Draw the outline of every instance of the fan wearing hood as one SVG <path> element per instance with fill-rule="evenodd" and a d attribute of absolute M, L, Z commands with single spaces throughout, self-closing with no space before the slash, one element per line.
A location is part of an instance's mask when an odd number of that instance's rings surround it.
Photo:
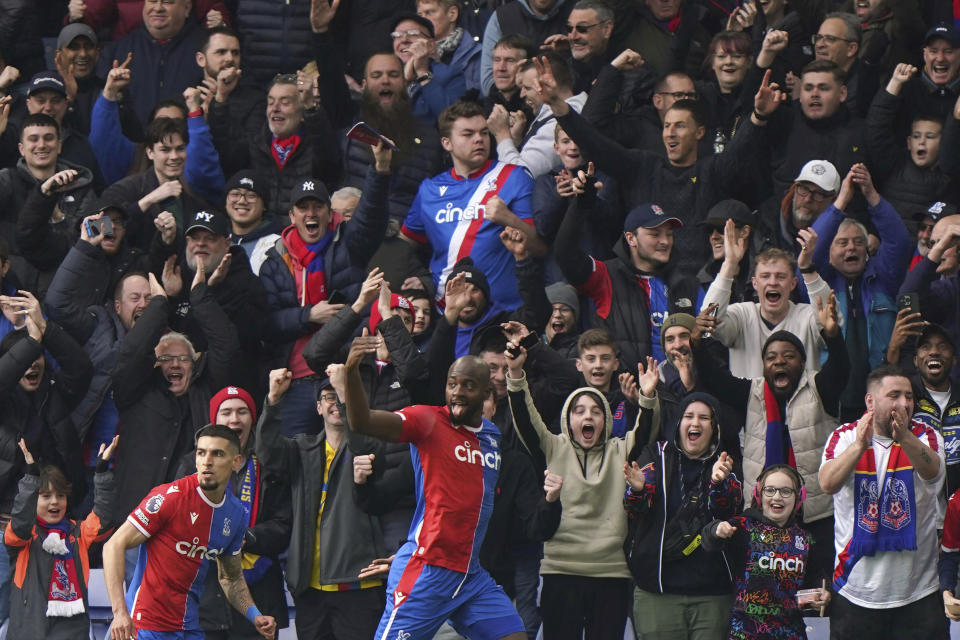
<path fill-rule="evenodd" d="M 551 433 L 534 404 L 523 369 L 527 354 L 525 349 L 509 341 L 506 354 L 509 365 L 507 387 L 514 424 L 521 442 L 534 457 L 543 455 L 550 471 L 564 477 L 563 512 L 559 527 L 553 537 L 545 543 L 541 572 L 543 579 L 541 604 L 544 637 L 569 637 L 585 629 L 589 638 L 621 638 L 629 605 L 630 574 L 620 548 L 627 531 L 627 522 L 620 505 L 620 493 L 622 489 L 621 466 L 634 448 L 638 432 L 649 432 L 651 423 L 659 419 L 659 407 L 656 388 L 658 378 L 656 362 L 649 357 L 638 378 L 640 411 L 635 426 L 621 438 L 612 436 L 613 417 L 609 406 L 602 392 L 591 387 L 579 388 L 568 396 L 562 410 L 560 434 Z"/>
<path fill-rule="evenodd" d="M 776 637 L 806 639 L 805 626 L 797 599 L 797 591 L 803 579 L 813 537 L 798 524 L 798 516 L 806 494 L 802 477 L 789 465 L 771 465 L 765 469 L 757 480 L 751 508 L 729 520 L 714 520 L 703 529 L 703 547 L 709 550 L 727 549 L 734 566 L 736 593 L 730 624 L 729 639 L 739 639 Z M 829 592 L 821 587 L 809 603 L 816 608 L 825 606 L 830 598 Z M 764 603 L 764 607 L 752 607 L 751 603 Z"/>
<path fill-rule="evenodd" d="M 688 622 L 696 617 L 699 629 L 720 638 L 728 625 L 732 576 L 729 563 L 723 552 L 708 551 L 701 547 L 700 531 L 709 520 L 731 518 L 741 509 L 742 495 L 740 480 L 732 472 L 734 458 L 720 450 L 720 426 L 717 420 L 719 402 L 710 394 L 695 392 L 684 397 L 674 440 L 657 442 L 646 446 L 623 470 L 628 486 L 624 499 L 630 530 L 623 546 L 629 567 L 637 586 L 634 596 L 634 625 L 638 637 L 692 637 Z"/>

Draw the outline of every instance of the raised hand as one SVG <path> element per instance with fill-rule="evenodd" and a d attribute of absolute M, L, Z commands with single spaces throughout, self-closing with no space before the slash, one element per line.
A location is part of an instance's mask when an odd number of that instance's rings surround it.
<path fill-rule="evenodd" d="M 371 146 L 375 160 L 374 167 L 375 171 L 382 174 L 390 174 L 391 168 L 393 149 L 387 144 L 381 140 L 375 145 Z M 394 141 L 387 138 L 391 144 L 395 144 Z"/>
<path fill-rule="evenodd" d="M 108 446 L 106 443 L 101 443 L 99 448 L 98 455 L 99 458 L 104 461 L 109 461 L 116 449 L 119 440 L 119 436 L 115 435 Z"/>
<path fill-rule="evenodd" d="M 11 105 L 13 98 L 8 95 L 0 98 L 0 135 L 6 130 L 8 124 Z"/>
<path fill-rule="evenodd" d="M 625 49 L 612 60 L 611 65 L 615 68 L 621 71 L 625 71 L 636 70 L 643 66 L 645 62 L 641 55 L 632 49 Z"/>
<path fill-rule="evenodd" d="M 528 259 L 529 253 L 526 243 L 527 237 L 522 231 L 513 227 L 505 227 L 499 236 L 502 243 L 513 255 L 516 261 L 519 262 Z"/>
<path fill-rule="evenodd" d="M 359 364 L 366 355 L 375 355 L 377 350 L 382 345 L 383 339 L 376 336 L 371 336 L 367 327 L 364 327 L 361 336 L 354 339 L 352 343 L 344 367 L 349 370 L 356 369 Z"/>
<path fill-rule="evenodd" d="M 210 9 L 205 17 L 206 25 L 206 29 L 212 29 L 225 23 L 222 13 L 214 9 Z"/>
<path fill-rule="evenodd" d="M 546 502 L 551 503 L 556 502 L 560 497 L 563 481 L 561 476 L 551 473 L 549 469 L 546 469 L 544 473 L 544 489 Z"/>
<path fill-rule="evenodd" d="M 638 363 L 638 376 L 637 380 L 641 394 L 647 398 L 653 398 L 656 393 L 656 389 L 659 379 L 658 362 L 648 355 L 646 361 L 645 369 L 642 362 Z"/>
<path fill-rule="evenodd" d="M 228 251 L 223 257 L 218 265 L 207 281 L 208 286 L 213 287 L 221 283 L 225 278 L 229 271 L 232 260 L 232 254 Z M 198 260 L 198 265 L 202 261 Z"/>
<path fill-rule="evenodd" d="M 618 375 L 618 382 L 625 400 L 632 405 L 638 405 L 640 392 L 636 377 L 631 372 L 623 372 Z"/>
<path fill-rule="evenodd" d="M 896 320 L 888 345 L 888 355 L 892 350 L 899 356 L 900 350 L 907 341 L 909 337 L 916 336 L 920 336 L 925 323 L 920 312 L 912 312 L 910 308 L 903 308 L 898 311 Z M 888 361 L 894 361 L 899 358 L 894 358 L 891 360 L 888 356 Z"/>
<path fill-rule="evenodd" d="M 346 376 L 344 364 L 334 363 L 327 366 L 325 373 L 329 379 L 330 383 L 337 395 L 339 401 L 343 402 L 346 396 L 345 387 Z"/>
<path fill-rule="evenodd" d="M 895 68 L 886 87 L 886 91 L 892 95 L 899 95 L 902 88 L 918 71 L 918 68 L 908 63 L 899 63 Z"/>
<path fill-rule="evenodd" d="M 26 290 L 18 290 L 19 297 L 11 297 L 15 304 L 19 304 L 21 307 L 19 314 L 24 317 L 28 334 L 33 338 L 39 342 L 45 332 L 47 324 L 42 312 L 41 306 L 34 294 Z"/>
<path fill-rule="evenodd" d="M 857 421 L 856 434 L 856 444 L 863 450 L 869 447 L 872 441 L 874 430 L 874 411 L 869 410 Z"/>
<path fill-rule="evenodd" d="M 872 177 L 865 164 L 861 163 L 857 163 L 851 168 L 852 180 L 855 185 L 859 188 L 870 206 L 876 206 L 880 200 L 880 196 L 877 191 L 873 182 Z"/>
<path fill-rule="evenodd" d="M 797 266 L 802 269 L 809 268 L 813 263 L 813 256 L 818 238 L 818 235 L 812 226 L 805 229 L 798 230 L 798 235 L 797 242 L 801 245 L 801 250 L 797 258 Z"/>
<path fill-rule="evenodd" d="M 540 51 L 560 51 L 569 49 L 570 43 L 566 34 L 553 34 L 546 38 L 540 46 Z"/>
<path fill-rule="evenodd" d="M 527 350 L 517 342 L 512 340 L 508 340 L 504 354 L 508 362 L 508 377 L 517 380 L 522 379 L 524 375 L 523 367 L 527 357 Z"/>
<path fill-rule="evenodd" d="M 216 80 L 215 98 L 217 102 L 222 103 L 226 102 L 238 85 L 242 74 L 242 70 L 236 67 L 227 67 L 218 72 Z"/>
<path fill-rule="evenodd" d="M 490 114 L 487 118 L 487 126 L 491 133 L 499 140 L 504 138 L 510 135 L 510 130 L 509 121 L 510 115 L 506 108 L 500 104 L 495 104 L 492 109 Z"/>
<path fill-rule="evenodd" d="M 839 192 L 833 203 L 835 208 L 840 211 L 845 211 L 847 207 L 850 203 L 855 193 L 854 176 L 853 167 L 843 179 Z"/>
<path fill-rule="evenodd" d="M 735 533 L 738 528 L 725 521 L 721 521 L 717 527 L 716 533 L 717 537 L 724 539 L 730 539 Z"/>
<path fill-rule="evenodd" d="M 5 90 L 9 90 L 17 81 L 20 75 L 19 69 L 9 64 L 0 69 L 0 89 Z"/>
<path fill-rule="evenodd" d="M 733 458 L 725 452 L 722 452 L 714 464 L 712 470 L 711 479 L 712 483 L 717 484 L 723 483 L 732 471 L 733 467 Z"/>
<path fill-rule="evenodd" d="M 530 333 L 529 329 L 522 323 L 518 321 L 513 320 L 499 324 L 501 329 L 507 340 L 517 344 Z"/>
<path fill-rule="evenodd" d="M 786 49 L 789 41 L 789 37 L 787 31 L 775 30 L 770 30 L 765 36 L 760 53 L 757 56 L 755 64 L 759 67 L 765 69 L 769 68 L 773 63 L 779 53 Z"/>
<path fill-rule="evenodd" d="M 132 76 L 132 72 L 129 66 L 132 60 L 133 55 L 131 51 L 121 65 L 114 59 L 112 67 L 108 73 L 103 91 L 103 97 L 110 101 L 118 101 L 120 92 L 130 84 Z"/>
<path fill-rule="evenodd" d="M 48 196 L 60 190 L 64 187 L 72 183 L 77 179 L 79 172 L 73 169 L 67 169 L 58 172 L 43 182 L 40 188 L 42 193 Z"/>
<path fill-rule="evenodd" d="M 724 261 L 722 265 L 723 271 L 722 276 L 729 278 L 734 278 L 739 272 L 741 262 L 746 254 L 748 249 L 749 235 L 749 226 L 746 226 L 742 229 L 738 229 L 732 219 L 727 219 L 724 226 L 723 240 L 724 246 Z"/>
<path fill-rule="evenodd" d="M 103 218 L 104 214 L 101 212 L 84 218 L 81 223 L 80 228 L 80 239 L 94 246 L 99 246 L 104 238 L 103 229 L 101 225 L 99 232 L 96 236 L 90 236 L 87 227 L 90 222 L 99 220 Z"/>
<path fill-rule="evenodd" d="M 524 133 L 526 129 L 527 121 L 525 113 L 521 110 L 515 110 L 517 111 L 510 112 L 508 120 L 509 128 L 509 133 L 511 138 L 517 146 L 521 146 Z"/>
<path fill-rule="evenodd" d="M 760 87 L 754 97 L 754 109 L 753 120 L 767 119 L 778 108 L 780 104 L 786 101 L 787 97 L 785 93 L 779 89 L 779 84 L 770 82 L 772 70 L 768 69 L 765 73 Z"/>
<path fill-rule="evenodd" d="M 192 113 L 192 112 L 203 109 L 204 97 L 199 87 L 187 87 L 182 94 L 187 107 L 188 112 Z"/>
<path fill-rule="evenodd" d="M 566 115 L 569 110 L 569 106 L 559 94 L 556 80 L 553 74 L 550 61 L 545 57 L 538 58 L 534 56 L 533 60 L 538 72 L 538 78 L 534 84 L 534 88 L 541 100 L 549 106 L 557 116 Z"/>
<path fill-rule="evenodd" d="M 26 445 L 24 438 L 20 438 L 18 441 L 18 445 L 24 456 L 25 461 L 27 465 L 35 464 L 35 460 Z"/>
<path fill-rule="evenodd" d="M 447 279 L 445 286 L 445 307 L 444 314 L 450 324 L 455 324 L 459 317 L 460 311 L 470 302 L 470 289 L 467 282 L 465 272 L 460 272 L 455 277 Z"/>
<path fill-rule="evenodd" d="M 54 60 L 57 71 L 63 80 L 67 101 L 72 104 L 75 100 L 77 95 L 78 89 L 77 81 L 75 75 L 75 65 L 72 63 L 66 64 L 64 57 L 61 53 L 61 49 L 57 49 Z"/>
<path fill-rule="evenodd" d="M 325 0 L 311 0 L 310 17 L 311 30 L 315 33 L 325 33 L 335 16 L 341 0 L 332 0 L 332 2 Z"/>
<path fill-rule="evenodd" d="M 637 462 L 633 461 L 634 462 L 625 462 L 623 469 L 625 481 L 633 492 L 639 492 L 645 487 L 645 478 Z"/>
<path fill-rule="evenodd" d="M 839 320 L 837 308 L 837 300 L 834 292 L 831 290 L 825 306 L 823 302 L 822 297 L 818 296 L 816 301 L 817 307 L 817 318 L 818 322 L 828 336 L 835 337 L 839 331 Z"/>
<path fill-rule="evenodd" d="M 276 405 L 283 396 L 289 389 L 292 382 L 292 372 L 285 368 L 270 370 L 268 378 L 268 391 L 267 402 L 271 405 Z"/>
<path fill-rule="evenodd" d="M 716 303 L 712 303 L 701 310 L 696 319 L 695 329 L 691 334 L 691 341 L 694 345 L 698 344 L 701 337 L 706 337 L 713 333 L 718 325 L 722 323 L 716 312 L 719 305 Z"/>
<path fill-rule="evenodd" d="M 573 177 L 568 169 L 564 168 L 555 176 L 556 188 L 558 195 L 565 198 L 576 195 L 576 191 L 574 190 L 572 181 Z"/>
<path fill-rule="evenodd" d="M 756 18 L 757 10 L 754 4 L 745 1 L 738 9 L 731 13 L 728 19 L 726 29 L 729 31 L 743 31 L 749 28 L 753 25 Z"/>
<path fill-rule="evenodd" d="M 361 289 L 357 298 L 351 306 L 352 310 L 359 315 L 374 300 L 378 297 L 380 291 L 380 287 L 384 280 L 384 275 L 376 266 L 369 274 L 361 285 Z"/>
<path fill-rule="evenodd" d="M 355 484 L 361 485 L 365 484 L 367 480 L 373 473 L 373 462 L 376 454 L 357 455 L 353 459 L 353 475 Z"/>
<path fill-rule="evenodd" d="M 148 272 L 148 281 L 150 286 L 151 296 L 151 300 L 155 298 L 164 298 L 168 296 L 163 286 L 158 282 L 156 275 L 152 272 Z M 165 263 L 164 271 L 166 271 L 166 265 Z M 170 256 L 175 259 L 176 256 Z M 170 259 L 166 262 L 169 263 Z"/>
<path fill-rule="evenodd" d="M 191 290 L 202 284 L 206 283 L 206 268 L 203 260 L 198 259 L 196 263 L 195 275 L 191 285 Z"/>
<path fill-rule="evenodd" d="M 392 293 L 388 282 L 384 281 L 381 282 L 378 292 L 378 298 L 377 302 L 378 306 L 378 310 L 382 318 L 386 319 L 392 316 L 391 301 Z"/>
<path fill-rule="evenodd" d="M 151 283 L 151 292 L 155 296 L 174 298 L 182 291 L 183 283 L 181 277 L 181 270 L 178 264 L 178 256 L 174 254 L 165 259 L 163 270 L 161 275 L 163 286 L 159 287 L 159 291 L 155 291 Z"/>
<path fill-rule="evenodd" d="M 167 245 L 171 245 L 175 242 L 177 235 L 177 225 L 176 220 L 172 213 L 163 210 L 154 220 L 154 226 L 161 235 L 161 242 Z"/>
<path fill-rule="evenodd" d="M 70 0 L 68 4 L 68 18 L 70 22 L 77 22 L 83 20 L 84 15 L 87 7 L 83 0 Z"/>
<path fill-rule="evenodd" d="M 578 195 L 584 194 L 591 183 L 595 191 L 599 191 L 603 186 L 602 182 L 594 180 L 596 173 L 595 164 L 592 161 L 588 163 L 586 172 L 579 170 L 576 175 L 572 177 L 571 184 L 574 193 Z"/>

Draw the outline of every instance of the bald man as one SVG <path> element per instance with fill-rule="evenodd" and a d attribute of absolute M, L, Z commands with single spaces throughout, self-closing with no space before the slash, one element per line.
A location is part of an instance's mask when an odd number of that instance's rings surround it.
<path fill-rule="evenodd" d="M 331 365 L 326 372 L 345 405 L 350 430 L 392 442 L 409 442 L 415 472 L 417 505 L 407 542 L 397 551 L 387 582 L 387 603 L 374 638 L 382 640 L 401 636 L 408 640 L 430 640 L 445 620 L 450 619 L 457 632 L 468 638 L 498 638 L 504 640 L 526 640 L 523 623 L 507 596 L 479 563 L 479 551 L 490 519 L 500 467 L 500 431 L 481 414 L 490 384 L 489 366 L 481 359 L 470 355 L 457 359 L 448 370 L 445 388 L 446 407 L 418 405 L 393 412 L 370 410 L 357 365 L 368 354 L 375 354 L 382 338 L 366 336 L 355 339 L 345 365 Z"/>

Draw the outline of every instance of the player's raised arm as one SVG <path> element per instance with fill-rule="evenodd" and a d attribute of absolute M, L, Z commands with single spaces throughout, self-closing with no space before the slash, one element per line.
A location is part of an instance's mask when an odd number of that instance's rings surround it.
<path fill-rule="evenodd" d="M 354 339 L 345 364 L 341 367 L 328 367 L 327 371 L 331 384 L 346 407 L 347 421 L 349 430 L 395 443 L 400 440 L 402 429 L 402 420 L 396 413 L 371 409 L 359 373 L 358 366 L 367 354 L 375 354 L 383 338 L 369 335 L 365 328 L 362 336 Z"/>
<path fill-rule="evenodd" d="M 275 637 L 276 625 L 275 619 L 271 616 L 262 615 L 256 606 L 244 579 L 240 553 L 235 555 L 222 555 L 217 557 L 218 571 L 218 580 L 228 600 L 234 608 L 243 613 L 254 626 L 260 635 L 270 640 Z"/>
<path fill-rule="evenodd" d="M 138 546 L 148 539 L 128 521 L 123 523 L 120 527 L 105 544 L 102 552 L 105 584 L 111 604 L 114 619 L 111 625 L 111 640 L 128 640 L 136 636 L 136 631 L 125 602 L 123 585 L 125 573 L 125 550 Z"/>

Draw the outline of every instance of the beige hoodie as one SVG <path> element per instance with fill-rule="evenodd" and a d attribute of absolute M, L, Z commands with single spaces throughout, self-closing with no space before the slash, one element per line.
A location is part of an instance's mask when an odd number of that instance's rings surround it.
<path fill-rule="evenodd" d="M 573 575 L 592 577 L 630 577 L 622 546 L 627 533 L 627 520 L 622 502 L 625 489 L 623 465 L 635 443 L 635 427 L 622 438 L 611 438 L 612 414 L 607 401 L 599 391 L 590 387 L 578 388 L 566 399 L 561 416 L 561 435 L 552 434 L 541 419 L 530 394 L 526 378 L 514 379 L 507 377 L 508 392 L 522 392 L 526 410 L 538 441 L 527 442 L 521 429 L 516 427 L 518 412 L 523 415 L 521 408 L 514 406 L 514 393 L 509 396 L 515 426 L 521 441 L 529 451 L 540 449 L 544 453 L 549 471 L 563 477 L 563 487 L 561 492 L 562 514 L 560 525 L 553 537 L 545 543 L 541 573 Z M 570 437 L 568 415 L 573 399 L 582 393 L 589 393 L 595 397 L 605 412 L 604 439 L 586 451 Z M 659 398 L 650 399 L 641 395 L 637 425 L 645 414 L 652 411 L 655 422 L 659 417 Z"/>

